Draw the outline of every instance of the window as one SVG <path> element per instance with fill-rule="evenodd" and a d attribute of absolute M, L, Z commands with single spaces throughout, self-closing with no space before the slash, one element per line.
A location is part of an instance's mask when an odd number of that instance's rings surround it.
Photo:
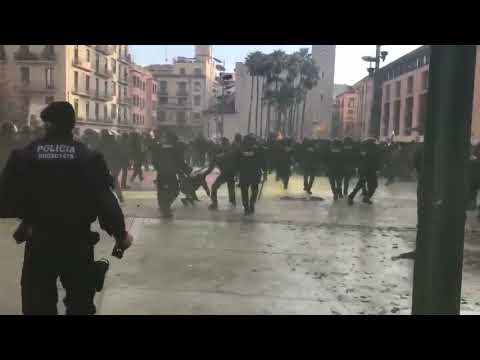
<path fill-rule="evenodd" d="M 45 103 L 48 104 L 49 104 L 54 101 L 54 97 L 52 96 L 47 96 L 45 99 Z"/>
<path fill-rule="evenodd" d="M 200 113 L 196 112 L 197 113 L 193 113 L 193 118 L 196 120 L 200 120 Z"/>
<path fill-rule="evenodd" d="M 111 59 L 111 63 L 112 71 L 115 75 L 116 72 L 116 63 L 115 59 Z"/>
<path fill-rule="evenodd" d="M 160 81 L 160 86 L 159 93 L 164 94 L 168 94 L 167 85 L 167 81 Z"/>
<path fill-rule="evenodd" d="M 99 116 L 99 107 L 98 103 L 95 103 L 95 120 L 97 120 L 98 122 Z"/>
<path fill-rule="evenodd" d="M 195 81 L 194 84 L 194 91 L 198 92 L 201 91 L 201 83 L 199 81 Z"/>
<path fill-rule="evenodd" d="M 389 101 L 390 99 L 390 95 L 391 85 L 389 84 L 385 86 L 385 95 L 386 101 Z"/>
<path fill-rule="evenodd" d="M 90 60 L 90 51 L 88 48 L 86 51 L 86 60 L 89 64 Z"/>
<path fill-rule="evenodd" d="M 77 91 L 78 89 L 78 73 L 76 70 L 74 73 L 74 90 Z"/>
<path fill-rule="evenodd" d="M 394 117 L 393 130 L 397 136 L 398 134 L 399 136 L 400 120 L 400 114 L 401 102 L 402 101 L 398 100 L 394 102 Z"/>
<path fill-rule="evenodd" d="M 116 83 L 112 81 L 112 90 L 113 96 L 116 96 Z"/>
<path fill-rule="evenodd" d="M 145 91 L 145 83 L 143 80 L 142 85 L 142 90 Z"/>
<path fill-rule="evenodd" d="M 75 45 L 74 48 L 74 57 L 75 61 L 78 61 L 79 56 L 79 52 L 78 45 Z"/>
<path fill-rule="evenodd" d="M 107 61 L 105 61 L 104 68 L 104 73 L 107 74 L 108 72 L 108 65 Z"/>
<path fill-rule="evenodd" d="M 156 85 L 154 82 L 152 85 L 152 92 L 155 93 L 156 93 L 157 89 Z"/>
<path fill-rule="evenodd" d="M 51 68 L 46 68 L 45 71 L 45 76 L 46 88 L 50 89 L 54 88 L 53 75 L 53 69 Z"/>
<path fill-rule="evenodd" d="M 187 83 L 185 82 L 178 82 L 178 93 L 181 94 L 186 94 L 186 89 Z"/>
<path fill-rule="evenodd" d="M 390 110 L 390 103 L 386 103 L 384 104 L 383 115 L 383 136 L 389 136 L 389 128 Z"/>
<path fill-rule="evenodd" d="M 323 102 L 324 98 L 324 97 L 322 94 L 320 97 L 321 102 Z"/>
<path fill-rule="evenodd" d="M 108 109 L 107 105 L 104 105 L 104 111 L 103 118 L 104 116 L 104 121 L 107 121 L 108 119 Z"/>
<path fill-rule="evenodd" d="M 412 94 L 413 90 L 413 76 L 409 76 L 411 77 L 408 77 L 407 82 L 407 94 Z"/>
<path fill-rule="evenodd" d="M 322 72 L 322 80 L 324 77 L 324 72 Z"/>
<path fill-rule="evenodd" d="M 90 117 L 90 105 L 88 100 L 86 103 L 85 112 L 86 115 L 85 116 L 87 121 Z"/>
<path fill-rule="evenodd" d="M 124 87 L 124 97 L 128 96 L 127 95 L 127 87 Z"/>
<path fill-rule="evenodd" d="M 96 85 L 95 90 L 98 95 L 99 92 L 99 79 L 97 78 L 95 79 Z"/>
<path fill-rule="evenodd" d="M 194 71 L 194 76 L 202 76 L 202 72 L 200 68 L 195 68 Z"/>
<path fill-rule="evenodd" d="M 108 81 L 104 81 L 104 90 L 105 96 L 107 96 L 108 88 Z"/>
<path fill-rule="evenodd" d="M 30 81 L 30 71 L 29 67 L 22 67 L 20 68 L 21 76 L 21 81 L 24 83 L 29 83 Z"/>
<path fill-rule="evenodd" d="M 99 54 L 96 54 L 96 70 L 98 73 L 99 69 L 100 59 Z"/>
<path fill-rule="evenodd" d="M 78 99 L 74 99 L 74 108 L 75 114 L 78 118 L 78 108 L 79 104 Z"/>
<path fill-rule="evenodd" d="M 126 108 L 123 113 L 125 123 L 126 121 L 127 123 L 127 113 Z"/>
<path fill-rule="evenodd" d="M 179 97 L 178 100 L 178 105 L 186 105 L 187 101 L 187 98 L 185 97 Z"/>
<path fill-rule="evenodd" d="M 168 102 L 168 98 L 166 97 L 160 97 L 159 99 L 159 103 L 162 104 L 167 104 Z"/>
<path fill-rule="evenodd" d="M 396 97 L 400 97 L 401 95 L 401 81 L 397 81 L 396 84 Z"/>
<path fill-rule="evenodd" d="M 157 118 L 159 122 L 163 122 L 166 121 L 166 112 L 164 111 L 158 111 L 157 116 Z"/>
<path fill-rule="evenodd" d="M 413 97 L 410 97 L 406 99 L 405 107 L 406 105 L 405 112 L 405 118 L 404 135 L 409 136 L 411 135 L 412 129 L 413 109 Z"/>
<path fill-rule="evenodd" d="M 176 118 L 177 124 L 178 125 L 184 125 L 186 122 L 186 113 L 183 111 L 178 111 L 176 114 L 177 120 Z"/>
<path fill-rule="evenodd" d="M 91 76 L 87 75 L 85 77 L 85 87 L 87 92 L 91 91 L 90 90 L 90 77 Z"/>
<path fill-rule="evenodd" d="M 180 68 L 180 75 L 185 75 L 186 73 L 185 68 Z"/>
<path fill-rule="evenodd" d="M 422 73 L 422 90 L 427 90 L 428 88 L 429 72 L 428 70 Z"/>

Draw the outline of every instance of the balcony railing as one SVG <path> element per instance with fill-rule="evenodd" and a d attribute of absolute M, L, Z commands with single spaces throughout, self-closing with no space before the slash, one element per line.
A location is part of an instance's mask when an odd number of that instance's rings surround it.
<path fill-rule="evenodd" d="M 96 45 L 95 49 L 100 52 L 101 52 L 106 55 L 112 55 L 114 52 L 114 47 L 111 45 Z"/>
<path fill-rule="evenodd" d="M 161 96 L 168 96 L 168 90 L 161 89 L 158 91 L 158 95 Z"/>
<path fill-rule="evenodd" d="M 124 105 L 130 105 L 131 101 L 132 100 L 128 97 L 119 97 L 118 102 L 119 104 Z"/>
<path fill-rule="evenodd" d="M 28 45 L 21 45 L 19 50 L 14 53 L 15 60 L 19 62 L 40 63 L 55 63 L 56 57 L 53 45 L 48 45 L 42 50 L 40 54 L 35 53 L 30 50 Z"/>
<path fill-rule="evenodd" d="M 113 96 L 112 93 L 108 92 L 100 91 L 96 90 L 93 95 L 93 98 L 102 101 L 111 101 L 113 100 Z"/>
<path fill-rule="evenodd" d="M 122 54 L 122 55 L 119 56 L 118 60 L 127 64 L 130 64 L 131 62 L 131 56 L 132 55 L 128 54 L 126 56 Z"/>
<path fill-rule="evenodd" d="M 74 57 L 73 62 L 73 66 L 83 69 L 83 70 L 92 71 L 92 66 L 91 62 L 87 62 L 86 60 L 79 57 Z"/>
<path fill-rule="evenodd" d="M 108 69 L 102 68 L 104 67 L 100 67 L 96 69 L 95 74 L 102 77 L 107 78 L 112 78 L 113 76 L 113 72 L 112 70 L 107 68 Z"/>
<path fill-rule="evenodd" d="M 123 84 L 128 85 L 128 77 L 123 76 L 119 76 L 118 81 L 118 82 Z"/>
<path fill-rule="evenodd" d="M 177 96 L 188 96 L 188 92 L 184 90 L 179 90 L 176 92 Z"/>
<path fill-rule="evenodd" d="M 84 89 L 74 88 L 71 92 L 77 95 L 86 97 L 90 97 L 94 94 L 94 90 L 92 89 Z"/>
<path fill-rule="evenodd" d="M 29 82 L 22 82 L 21 85 L 21 91 L 29 93 L 51 93 L 56 91 L 54 84 L 48 84 L 48 85 Z"/>

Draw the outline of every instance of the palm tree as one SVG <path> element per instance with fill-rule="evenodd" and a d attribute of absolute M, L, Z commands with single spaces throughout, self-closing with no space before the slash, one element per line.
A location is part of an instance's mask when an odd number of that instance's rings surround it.
<path fill-rule="evenodd" d="M 302 75 L 301 76 L 303 94 L 303 105 L 301 123 L 300 133 L 300 137 L 303 138 L 303 134 L 305 117 L 306 99 L 309 91 L 311 91 L 317 84 L 319 79 L 319 70 L 311 54 L 308 55 L 303 63 L 300 71 Z"/>
<path fill-rule="evenodd" d="M 250 133 L 251 121 L 252 104 L 253 100 L 254 78 L 255 78 L 255 57 L 254 53 L 249 53 L 246 58 L 245 62 L 248 72 L 251 76 L 251 81 L 252 79 L 251 86 L 250 98 L 249 111 L 248 120 L 247 133 Z"/>
<path fill-rule="evenodd" d="M 284 51 L 280 50 L 276 50 L 271 53 L 271 80 L 275 85 L 275 93 L 279 93 L 279 85 L 281 78 L 282 73 L 285 68 L 286 59 L 287 55 Z M 276 113 L 276 124 L 275 126 L 277 133 L 280 129 L 281 113 L 277 106 Z"/>

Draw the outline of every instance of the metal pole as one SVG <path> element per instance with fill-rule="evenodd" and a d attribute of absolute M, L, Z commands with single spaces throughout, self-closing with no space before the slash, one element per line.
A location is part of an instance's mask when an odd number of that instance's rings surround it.
<path fill-rule="evenodd" d="M 376 137 L 380 137 L 380 124 L 381 102 L 381 90 L 380 88 L 381 84 L 379 71 L 380 67 L 380 55 L 381 45 L 376 45 L 375 66 L 373 77 L 373 97 L 371 114 L 370 129 L 370 136 Z"/>
<path fill-rule="evenodd" d="M 221 109 L 221 117 L 220 121 L 221 127 L 220 131 L 222 138 L 224 135 L 224 105 L 225 101 L 224 97 L 225 83 L 222 77 L 220 80 L 221 81 L 222 89 Z M 224 69 L 225 69 L 225 60 L 223 60 L 223 64 L 222 62 Z M 225 74 L 226 69 L 223 73 Z"/>
<path fill-rule="evenodd" d="M 428 109 L 424 145 L 424 155 L 422 167 L 420 194 L 422 198 L 420 211 L 422 215 L 418 230 L 413 285 L 412 314 L 459 314 L 460 308 L 466 199 L 467 199 L 466 173 L 469 155 L 476 49 L 475 45 L 432 45 L 429 75 Z"/>

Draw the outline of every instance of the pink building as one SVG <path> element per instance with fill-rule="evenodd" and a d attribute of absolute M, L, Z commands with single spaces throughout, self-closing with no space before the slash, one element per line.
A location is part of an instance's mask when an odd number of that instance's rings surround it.
<path fill-rule="evenodd" d="M 336 101 L 338 108 L 338 119 L 340 126 L 339 128 L 340 132 L 338 135 L 342 137 L 355 137 L 355 127 L 356 113 L 358 98 L 357 94 L 353 88 L 340 94 L 336 96 Z"/>
<path fill-rule="evenodd" d="M 131 105 L 130 109 L 131 113 L 132 125 L 136 128 L 142 131 L 147 131 L 151 130 L 156 122 L 156 89 L 157 85 L 150 72 L 142 67 L 137 65 L 132 65 L 130 69 L 130 83 Z"/>

